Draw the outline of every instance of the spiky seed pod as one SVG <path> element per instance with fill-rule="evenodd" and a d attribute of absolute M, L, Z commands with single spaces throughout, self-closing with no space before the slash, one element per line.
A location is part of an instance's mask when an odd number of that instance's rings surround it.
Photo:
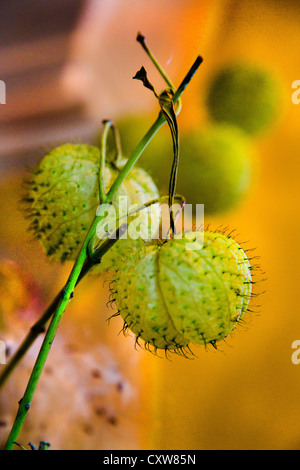
<path fill-rule="evenodd" d="M 151 345 L 156 349 L 161 349 L 181 352 L 191 343 L 202 345 L 209 343 L 215 344 L 228 336 L 233 330 L 246 311 L 250 300 L 252 284 L 249 259 L 239 245 L 232 239 L 221 233 L 205 231 L 203 247 L 201 243 L 202 232 L 195 232 L 194 238 L 187 237 L 171 239 L 161 244 L 149 244 L 134 252 L 130 258 L 119 266 L 114 278 L 114 290 L 117 308 L 125 322 L 124 329 L 129 328 L 136 336 L 144 341 L 146 347 Z"/>
<path fill-rule="evenodd" d="M 211 117 L 218 122 L 224 122 L 238 126 L 246 132 L 252 135 L 256 135 L 266 131 L 275 122 L 279 115 L 282 107 L 283 99 L 283 87 L 276 76 L 270 71 L 261 66 L 255 64 L 240 62 L 235 62 L 219 69 L 212 79 L 207 88 L 206 102 L 208 111 Z"/>
<path fill-rule="evenodd" d="M 97 147 L 86 144 L 64 144 L 54 149 L 43 158 L 33 173 L 25 200 L 29 205 L 29 212 L 31 220 L 31 228 L 36 236 L 40 241 L 48 256 L 62 261 L 75 259 L 82 244 L 100 203 L 99 192 L 99 151 Z M 117 194 L 114 201 L 114 205 L 118 211 L 118 196 L 126 196 L 128 208 L 133 204 L 142 204 L 148 200 L 159 196 L 158 190 L 152 180 L 144 170 L 136 168 L 124 182 Z M 107 192 L 122 167 L 111 164 L 106 167 L 104 177 Z M 145 213 L 145 220 L 150 222 L 152 230 L 159 225 L 159 212 L 158 207 L 152 220 Z M 107 268 L 107 263 L 103 262 L 100 266 L 101 271 Z"/>

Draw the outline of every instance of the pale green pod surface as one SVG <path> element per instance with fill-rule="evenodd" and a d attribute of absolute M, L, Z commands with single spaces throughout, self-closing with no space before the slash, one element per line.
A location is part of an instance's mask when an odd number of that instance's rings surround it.
<path fill-rule="evenodd" d="M 25 200 L 29 205 L 29 209 L 31 220 L 31 227 L 35 235 L 40 241 L 48 256 L 62 261 L 75 259 L 93 220 L 100 202 L 99 193 L 99 163 L 100 153 L 97 147 L 86 144 L 65 144 L 54 149 L 44 157 L 34 171 L 29 185 L 29 189 Z M 158 190 L 147 173 L 140 169 L 134 169 L 134 178 L 130 175 L 124 182 L 115 197 L 113 202 L 117 214 L 119 207 L 119 197 L 124 195 L 127 199 L 128 209 L 133 204 L 141 204 L 145 202 L 145 198 L 152 199 L 158 197 Z M 134 249 L 135 245 L 131 240 L 119 240 L 109 252 L 109 257 L 103 258 L 103 262 L 94 268 L 93 272 L 103 272 L 115 261 L 124 248 L 127 253 L 127 248 Z M 105 167 L 104 180 L 106 192 L 108 191 L 126 160 L 119 167 L 109 164 Z M 150 224 L 156 231 L 159 223 L 159 211 L 157 207 L 152 219 L 143 214 L 144 221 Z"/>
<path fill-rule="evenodd" d="M 203 246 L 195 243 L 193 239 L 179 238 L 172 239 L 160 245 L 149 245 L 136 251 L 127 262 L 122 263 L 115 277 L 116 305 L 125 322 L 125 326 L 132 330 L 137 336 L 155 348 L 168 350 L 184 348 L 190 343 L 199 344 L 216 343 L 227 337 L 232 331 L 247 309 L 251 295 L 251 278 L 249 261 L 241 247 L 233 240 L 218 232 L 205 232 Z M 195 233 L 195 238 L 199 237 L 201 233 Z"/>

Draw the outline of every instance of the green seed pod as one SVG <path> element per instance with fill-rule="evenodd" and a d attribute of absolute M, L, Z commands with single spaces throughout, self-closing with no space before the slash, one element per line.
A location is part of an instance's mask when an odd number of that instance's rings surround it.
<path fill-rule="evenodd" d="M 233 126 L 219 124 L 209 126 L 199 129 L 194 129 L 182 136 L 177 188 L 178 193 L 183 194 L 189 204 L 204 204 L 205 214 L 212 214 L 224 212 L 231 210 L 238 206 L 248 193 L 253 182 L 253 177 L 255 169 L 255 155 L 252 146 L 247 137 L 240 129 Z"/>
<path fill-rule="evenodd" d="M 195 232 L 192 236 L 172 239 L 160 244 L 149 244 L 134 252 L 128 260 L 120 264 L 114 278 L 114 291 L 116 306 L 125 323 L 124 330 L 128 328 L 137 336 L 137 342 L 141 338 L 147 347 L 151 345 L 156 349 L 160 349 L 183 352 L 190 343 L 205 345 L 209 343 L 215 344 L 225 338 L 231 333 L 246 311 L 250 300 L 252 284 L 249 260 L 239 245 L 232 239 L 221 233 L 205 231 L 204 242 L 202 247 L 203 232 Z"/>
<path fill-rule="evenodd" d="M 152 139 L 140 157 L 139 164 L 146 170 L 163 193 L 168 191 L 169 180 L 173 156 L 171 135 L 167 125 L 164 125 Z M 157 115 L 152 116 L 143 114 L 133 114 L 122 117 L 118 120 L 116 125 L 120 134 L 122 149 L 125 156 L 129 156 L 134 149 L 152 125 Z"/>
<path fill-rule="evenodd" d="M 246 63 L 234 63 L 225 66 L 218 71 L 212 79 L 207 88 L 206 105 L 210 115 L 216 122 L 223 122 L 235 125 L 239 127 L 249 134 L 254 135 L 264 132 L 272 125 L 279 115 L 282 103 L 282 88 L 276 77 L 269 71 L 260 66 Z"/>
<path fill-rule="evenodd" d="M 33 173 L 25 200 L 29 205 L 29 211 L 31 219 L 31 228 L 36 236 L 40 241 L 48 256 L 62 261 L 75 259 L 96 214 L 96 210 L 100 203 L 99 192 L 99 151 L 97 147 L 85 144 L 65 144 L 54 149 L 43 158 Z M 126 196 L 128 208 L 134 204 L 142 204 L 148 200 L 159 196 L 157 188 L 147 173 L 143 169 L 136 168 L 124 182 L 115 198 L 114 205 L 118 211 L 118 196 Z M 110 164 L 105 167 L 104 180 L 107 192 L 120 171 L 121 167 Z M 159 208 L 153 216 L 149 221 L 152 231 L 159 225 Z M 103 271 L 108 267 L 104 257 L 103 262 L 97 267 L 97 271 Z M 124 240 L 120 240 L 110 251 L 114 251 L 115 247 Z M 109 263 L 113 258 L 112 253 Z"/>

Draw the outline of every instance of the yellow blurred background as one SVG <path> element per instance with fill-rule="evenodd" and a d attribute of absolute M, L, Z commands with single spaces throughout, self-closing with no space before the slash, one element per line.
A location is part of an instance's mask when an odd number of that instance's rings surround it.
<path fill-rule="evenodd" d="M 202 125 L 208 119 L 204 104 L 205 85 L 219 65 L 240 58 L 264 64 L 282 77 L 285 90 L 285 110 L 275 127 L 255 141 L 259 157 L 259 175 L 254 190 L 234 212 L 204 219 L 215 227 L 222 224 L 238 231 L 239 237 L 253 247 L 267 279 L 260 288 L 267 291 L 258 298 L 259 314 L 248 315 L 246 327 L 238 330 L 216 351 L 211 348 L 194 348 L 197 358 L 190 360 L 174 356 L 170 362 L 133 347 L 133 339 L 117 335 L 122 323 L 114 319 L 108 328 L 105 320 L 111 310 L 106 308 L 107 292 L 102 279 L 87 278 L 83 282 L 64 316 L 58 337 L 87 349 L 102 344 L 134 392 L 124 402 L 114 398 L 114 409 L 120 418 L 118 423 L 93 417 L 88 431 L 81 434 L 72 428 L 78 412 L 75 408 L 72 417 L 66 412 L 64 435 L 56 438 L 50 425 L 49 438 L 37 427 L 32 431 L 35 439 L 52 439 L 53 448 L 164 449 L 298 449 L 300 444 L 300 367 L 291 362 L 292 342 L 300 338 L 300 318 L 297 301 L 300 273 L 297 241 L 299 237 L 299 130 L 300 106 L 292 103 L 292 83 L 300 78 L 298 45 L 300 38 L 300 6 L 296 1 L 214 0 L 172 0 L 148 1 L 94 0 L 83 2 L 39 2 L 26 0 L 26 28 L 2 5 L 6 25 L 0 42 L 0 79 L 5 80 L 7 88 L 7 103 L 0 106 L 0 214 L 0 257 L 15 262 L 38 287 L 42 304 L 46 305 L 62 286 L 71 267 L 48 262 L 39 246 L 26 231 L 27 224 L 18 204 L 27 167 L 34 165 L 47 149 L 66 141 L 93 141 L 103 118 L 115 119 L 130 112 L 154 110 L 153 96 L 131 77 L 144 64 L 157 89 L 164 84 L 135 40 L 137 31 L 141 31 L 177 85 L 200 52 L 205 61 L 183 95 L 183 106 L 178 125 L 183 129 L 196 122 Z M 33 403 L 26 430 L 29 436 L 33 418 L 44 413 L 43 420 L 63 421 L 63 415 L 49 417 L 49 403 L 35 410 Z M 21 394 L 26 381 L 23 374 L 19 384 L 15 378 L 13 390 Z M 42 385 L 43 394 L 50 394 L 56 378 Z M 103 426 L 114 427 L 106 440 L 102 440 Z M 60 368 L 51 352 L 48 363 L 54 368 Z M 13 408 L 5 394 L 0 407 Z M 10 401 L 16 404 L 19 398 L 11 391 Z M 66 407 L 72 405 L 72 396 L 67 399 Z M 87 393 L 86 386 L 82 382 L 83 396 Z M 60 29 L 54 21 L 60 18 Z M 8 27 L 10 18 L 14 27 Z"/>

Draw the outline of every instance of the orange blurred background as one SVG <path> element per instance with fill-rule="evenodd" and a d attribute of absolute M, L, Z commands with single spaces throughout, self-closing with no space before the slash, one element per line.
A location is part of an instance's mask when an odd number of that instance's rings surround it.
<path fill-rule="evenodd" d="M 223 224 L 236 229 L 242 240 L 247 240 L 260 258 L 259 262 L 267 277 L 261 290 L 267 290 L 259 299 L 260 313 L 248 317 L 248 327 L 235 332 L 219 350 L 196 348 L 197 358 L 193 360 L 173 356 L 171 361 L 155 357 L 143 350 L 134 351 L 132 339 L 117 335 L 122 323 L 116 320 L 107 328 L 107 289 L 102 287 L 103 280 L 88 278 L 83 281 L 62 322 L 59 335 L 74 343 L 79 342 L 87 349 L 99 343 L 105 346 L 130 385 L 135 391 L 127 404 L 117 402 L 114 406 L 121 418 L 105 442 L 100 439 L 105 423 L 96 420 L 90 423 L 95 433 L 75 438 L 71 417 L 63 439 L 52 438 L 53 446 L 67 448 L 166 449 L 297 449 L 300 444 L 300 367 L 291 362 L 292 342 L 300 338 L 300 318 L 297 302 L 300 273 L 297 243 L 299 236 L 299 130 L 300 106 L 292 103 L 292 83 L 300 78 L 298 45 L 300 38 L 300 5 L 294 1 L 180 0 L 140 1 L 101 0 L 46 2 L 25 0 L 23 22 L 13 14 L 13 1 L 1 6 L 0 79 L 6 81 L 7 103 L 0 106 L 0 257 L 14 261 L 38 287 L 42 304 L 46 305 L 62 286 L 71 267 L 48 262 L 39 246 L 26 231 L 27 226 L 18 204 L 27 167 L 35 164 L 47 149 L 66 141 L 93 141 L 103 118 L 115 119 L 130 112 L 156 110 L 153 96 L 132 78 L 141 65 L 145 66 L 157 89 L 164 84 L 135 40 L 137 30 L 145 35 L 152 49 L 175 83 L 179 83 L 199 52 L 205 61 L 184 94 L 179 126 L 184 129 L 196 121 L 200 126 L 208 119 L 204 104 L 205 85 L 216 68 L 232 59 L 241 58 L 263 64 L 281 76 L 285 90 L 285 110 L 273 130 L 254 140 L 259 156 L 259 176 L 255 187 L 247 200 L 231 213 L 205 219 L 215 227 Z M 35 440 L 43 438 L 39 429 L 34 429 Z M 49 363 L 56 368 L 55 357 L 50 353 Z M 30 415 L 35 416 L 34 403 L 28 417 L 30 433 Z M 50 381 L 43 394 L 56 385 Z M 27 383 L 23 376 L 20 387 Z M 11 397 L 17 403 L 19 396 Z"/>

